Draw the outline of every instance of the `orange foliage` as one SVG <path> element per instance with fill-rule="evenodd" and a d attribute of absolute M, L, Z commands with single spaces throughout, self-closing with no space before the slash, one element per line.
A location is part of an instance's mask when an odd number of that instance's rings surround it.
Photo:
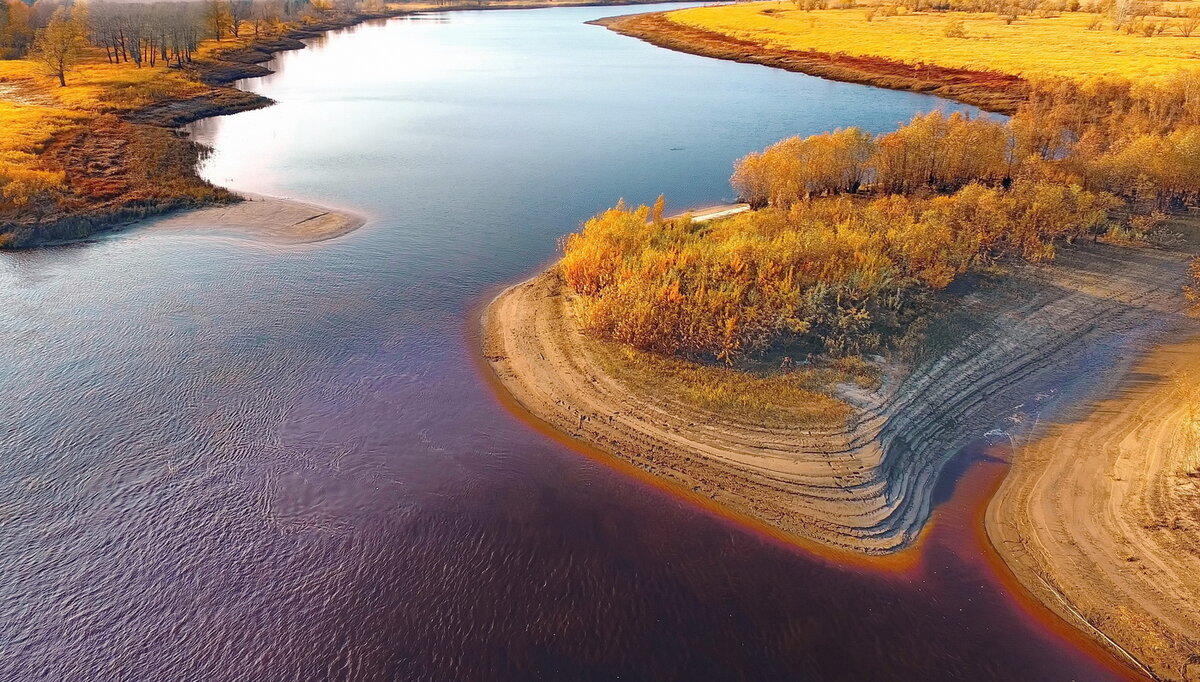
<path fill-rule="evenodd" d="M 1075 237 L 1100 227 L 1114 203 L 1111 198 L 1075 187 L 1022 179 L 1008 191 L 972 183 L 955 194 L 927 199 L 893 195 L 867 201 L 844 196 L 796 201 L 787 208 L 768 208 L 700 226 L 682 218 L 657 224 L 646 222 L 649 209 L 618 206 L 588 221 L 581 232 L 567 237 L 559 273 L 580 296 L 579 313 L 587 331 L 646 350 L 733 361 L 739 355 L 760 351 L 784 339 L 819 345 L 838 352 L 855 352 L 879 346 L 887 334 L 899 329 L 925 291 L 944 287 L 975 264 L 1011 253 L 1036 261 L 1054 256 L 1054 239 Z"/>

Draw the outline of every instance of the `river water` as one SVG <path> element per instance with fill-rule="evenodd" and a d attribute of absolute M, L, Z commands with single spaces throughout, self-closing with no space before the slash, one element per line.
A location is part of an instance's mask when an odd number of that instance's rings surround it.
<path fill-rule="evenodd" d="M 666 51 L 582 22 L 639 8 L 558 8 L 532 11 L 461 12 L 393 20 L 333 33 L 276 60 L 277 74 L 242 84 L 279 101 L 274 107 L 201 123 L 195 132 L 216 147 L 204 171 L 215 181 L 239 189 L 350 207 L 370 219 L 360 231 L 322 244 L 283 248 L 229 238 L 138 229 L 84 244 L 0 256 L 0 520 L 0 680 L 663 680 L 906 679 L 1097 680 L 1121 674 L 1059 623 L 1011 595 L 978 538 L 978 509 L 1003 465 L 972 459 L 915 560 L 902 570 L 841 566 L 722 517 L 547 436 L 503 408 L 476 361 L 477 308 L 501 285 L 535 270 L 554 256 L 556 239 L 620 197 L 646 203 L 663 191 L 674 210 L 733 198 L 727 182 L 732 160 L 779 138 L 853 125 L 881 131 L 946 102 Z"/>

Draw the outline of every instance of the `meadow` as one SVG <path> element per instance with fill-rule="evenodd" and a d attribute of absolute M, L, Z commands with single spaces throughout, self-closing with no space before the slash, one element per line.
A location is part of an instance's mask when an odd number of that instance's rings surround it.
<path fill-rule="evenodd" d="M 967 70 L 1000 72 L 1028 78 L 1049 77 L 1122 77 L 1140 80 L 1153 80 L 1200 68 L 1200 15 L 1194 2 L 1137 3 L 1122 16 L 1113 3 L 1083 5 L 1073 2 L 1022 4 L 990 11 L 935 11 L 930 5 L 916 10 L 905 4 L 863 4 L 841 9 L 805 9 L 803 3 L 781 2 L 751 3 L 680 10 L 664 15 L 670 22 L 729 36 L 766 47 L 864 57 L 879 57 L 911 65 L 930 65 Z"/>

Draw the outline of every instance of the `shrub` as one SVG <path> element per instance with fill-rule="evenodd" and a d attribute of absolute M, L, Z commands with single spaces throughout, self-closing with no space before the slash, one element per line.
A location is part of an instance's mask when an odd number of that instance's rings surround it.
<path fill-rule="evenodd" d="M 787 208 L 768 208 L 697 226 L 684 219 L 648 224 L 649 208 L 630 209 L 622 204 L 587 221 L 582 231 L 567 238 L 559 271 L 567 285 L 579 294 L 579 317 L 588 332 L 644 350 L 732 361 L 780 343 L 801 343 L 839 353 L 856 353 L 880 347 L 917 312 L 926 292 L 945 287 L 973 266 L 1010 254 L 1033 260 L 1053 258 L 1055 239 L 1069 239 L 1089 232 L 1104 222 L 1113 203 L 1107 196 L 1047 182 L 1019 181 L 1009 190 L 971 184 L 952 195 L 924 199 L 891 195 L 869 200 L 840 196 L 796 201 Z"/>
<path fill-rule="evenodd" d="M 943 30 L 944 36 L 951 38 L 968 38 L 963 21 L 958 19 L 947 22 Z"/>

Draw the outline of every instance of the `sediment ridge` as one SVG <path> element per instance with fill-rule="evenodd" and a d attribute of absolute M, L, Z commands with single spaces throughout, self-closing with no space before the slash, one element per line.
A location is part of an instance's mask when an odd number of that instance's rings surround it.
<path fill-rule="evenodd" d="M 361 227 L 366 221 L 361 217 L 349 212 L 289 199 L 247 194 L 244 201 L 235 204 L 221 205 L 182 212 L 148 222 L 146 229 L 152 232 L 188 232 L 201 235 L 247 239 L 277 245 L 309 244 L 336 238 Z"/>
<path fill-rule="evenodd" d="M 881 386 L 872 392 L 846 384 L 836 394 L 855 408 L 847 422 L 822 429 L 750 423 L 639 391 L 604 370 L 605 345 L 582 334 L 573 315 L 572 295 L 552 269 L 503 292 L 483 311 L 483 354 L 502 385 L 532 414 L 562 431 L 736 511 L 761 520 L 785 532 L 835 548 L 870 554 L 890 553 L 913 544 L 931 513 L 933 485 L 945 465 L 963 446 L 998 428 L 1018 434 L 1101 385 L 1119 358 L 1137 355 L 1184 317 L 1179 292 L 1188 261 L 1184 254 L 1163 250 L 1084 245 L 1069 249 L 1053 264 L 1016 266 L 1009 276 L 980 282 L 928 330 L 925 352 L 907 363 L 888 363 Z"/>

